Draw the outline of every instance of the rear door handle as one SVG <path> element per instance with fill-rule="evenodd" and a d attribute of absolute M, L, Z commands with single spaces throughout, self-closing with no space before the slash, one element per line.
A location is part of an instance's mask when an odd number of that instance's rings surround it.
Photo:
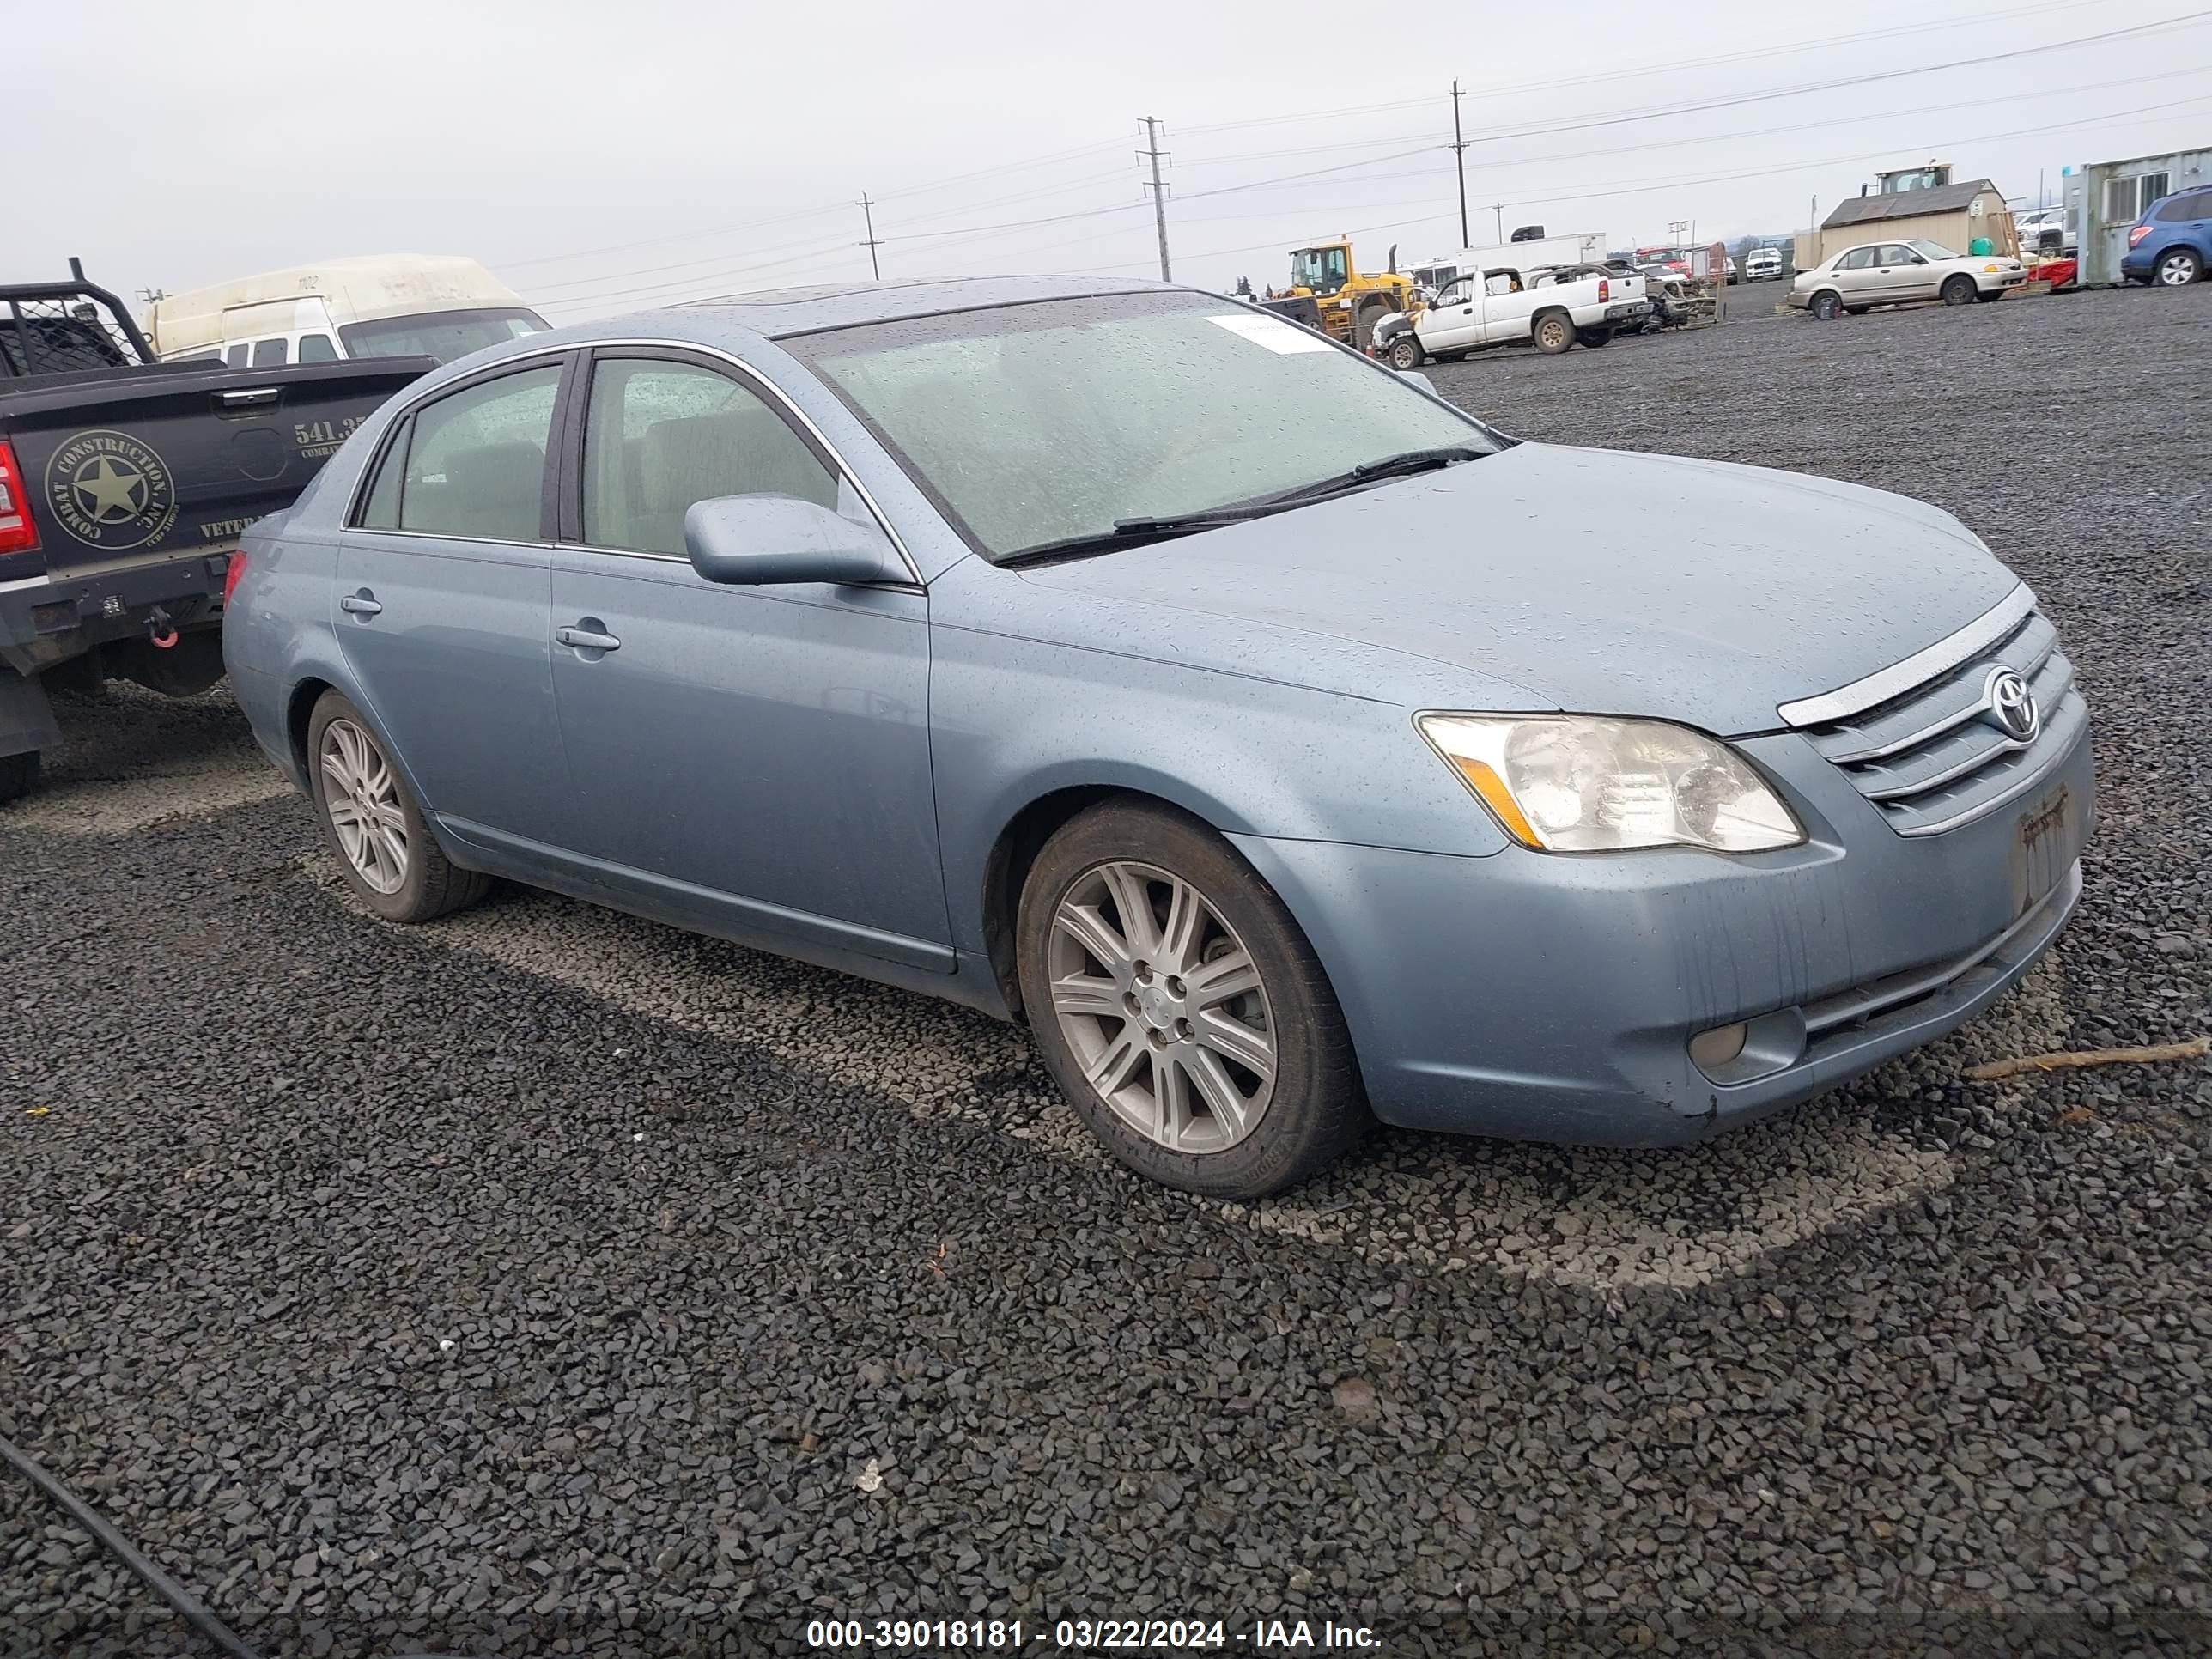
<path fill-rule="evenodd" d="M 383 607 L 367 590 L 356 593 L 343 595 L 338 600 L 339 608 L 347 612 L 365 617 L 372 617 L 380 614 Z"/>
<path fill-rule="evenodd" d="M 560 643 L 581 649 L 611 651 L 619 648 L 621 642 L 617 636 L 580 626 L 564 626 L 556 629 L 555 637 Z"/>

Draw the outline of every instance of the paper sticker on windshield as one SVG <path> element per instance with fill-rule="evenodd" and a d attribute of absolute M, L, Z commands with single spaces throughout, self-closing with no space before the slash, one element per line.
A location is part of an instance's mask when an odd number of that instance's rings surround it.
<path fill-rule="evenodd" d="M 1207 320 L 1280 355 L 1330 350 L 1331 341 L 1309 330 L 1270 315 L 1257 313 L 1210 315 Z"/>

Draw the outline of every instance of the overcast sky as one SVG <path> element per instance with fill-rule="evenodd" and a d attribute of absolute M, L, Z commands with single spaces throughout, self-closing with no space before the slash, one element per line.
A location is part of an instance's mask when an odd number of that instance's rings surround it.
<path fill-rule="evenodd" d="M 1212 287 L 1281 280 L 1290 246 L 1349 230 L 1362 264 L 1421 259 L 1460 246 L 1448 87 L 1461 79 L 1473 240 L 1524 223 L 1604 234 L 1613 247 L 1664 241 L 1679 219 L 1705 240 L 1796 229 L 1883 168 L 1940 157 L 2026 201 L 2059 192 L 2062 166 L 2212 143 L 2212 15 L 2190 0 L 1877 0 L 1846 8 L 1607 1 L 1392 8 L 1405 24 L 1335 0 L 1109 7 L 867 0 L 771 5 L 755 0 L 438 0 L 319 6 L 236 0 L 82 0 L 9 33 L 9 231 L 0 241 L 0 280 L 51 279 L 73 253 L 118 291 L 180 288 L 341 254 L 416 251 L 475 255 L 557 322 L 751 288 L 867 276 L 860 195 L 872 195 L 884 277 L 1000 271 L 1158 272 L 1152 216 L 1139 182 L 1140 116 L 1162 120 L 1175 276 Z"/>

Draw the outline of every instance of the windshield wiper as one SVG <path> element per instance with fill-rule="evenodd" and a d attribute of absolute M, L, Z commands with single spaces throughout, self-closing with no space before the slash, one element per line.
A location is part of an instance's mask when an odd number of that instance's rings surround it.
<path fill-rule="evenodd" d="M 1360 465 L 1346 472 L 1243 503 L 1178 514 L 1129 517 L 1115 520 L 1111 530 L 1085 533 L 1036 544 L 1000 556 L 996 562 L 1005 565 L 1108 553 L 1178 536 L 1244 522 L 1377 482 L 1430 471 L 1481 457 L 1492 452 L 1462 445 L 1413 450 Z"/>
<path fill-rule="evenodd" d="M 1275 504 L 1309 501 L 1387 479 L 1409 476 L 1480 458 L 1492 452 L 1465 446 L 1451 446 L 1413 450 L 1364 463 L 1346 472 L 1267 498 Z"/>
<path fill-rule="evenodd" d="M 1238 507 L 1209 509 L 1182 514 L 1129 517 L 1115 520 L 1110 530 L 1080 534 L 1036 544 L 1001 556 L 996 562 L 1003 565 L 1107 553 L 1265 516 L 1294 503 L 1273 499 Z"/>

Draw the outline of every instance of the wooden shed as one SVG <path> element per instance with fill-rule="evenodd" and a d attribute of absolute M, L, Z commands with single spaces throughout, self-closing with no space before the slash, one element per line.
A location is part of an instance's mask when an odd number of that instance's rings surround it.
<path fill-rule="evenodd" d="M 1811 235 L 1799 239 L 1797 268 L 1806 270 L 1838 252 L 1870 240 L 1927 239 L 1962 255 L 1969 253 L 1975 239 L 1986 238 L 1996 255 L 2017 255 L 2019 249 L 2017 234 L 2002 191 L 1987 178 L 1957 183 L 1948 182 L 1948 168 L 1934 165 L 1879 176 L 1882 189 L 1843 201 Z"/>

